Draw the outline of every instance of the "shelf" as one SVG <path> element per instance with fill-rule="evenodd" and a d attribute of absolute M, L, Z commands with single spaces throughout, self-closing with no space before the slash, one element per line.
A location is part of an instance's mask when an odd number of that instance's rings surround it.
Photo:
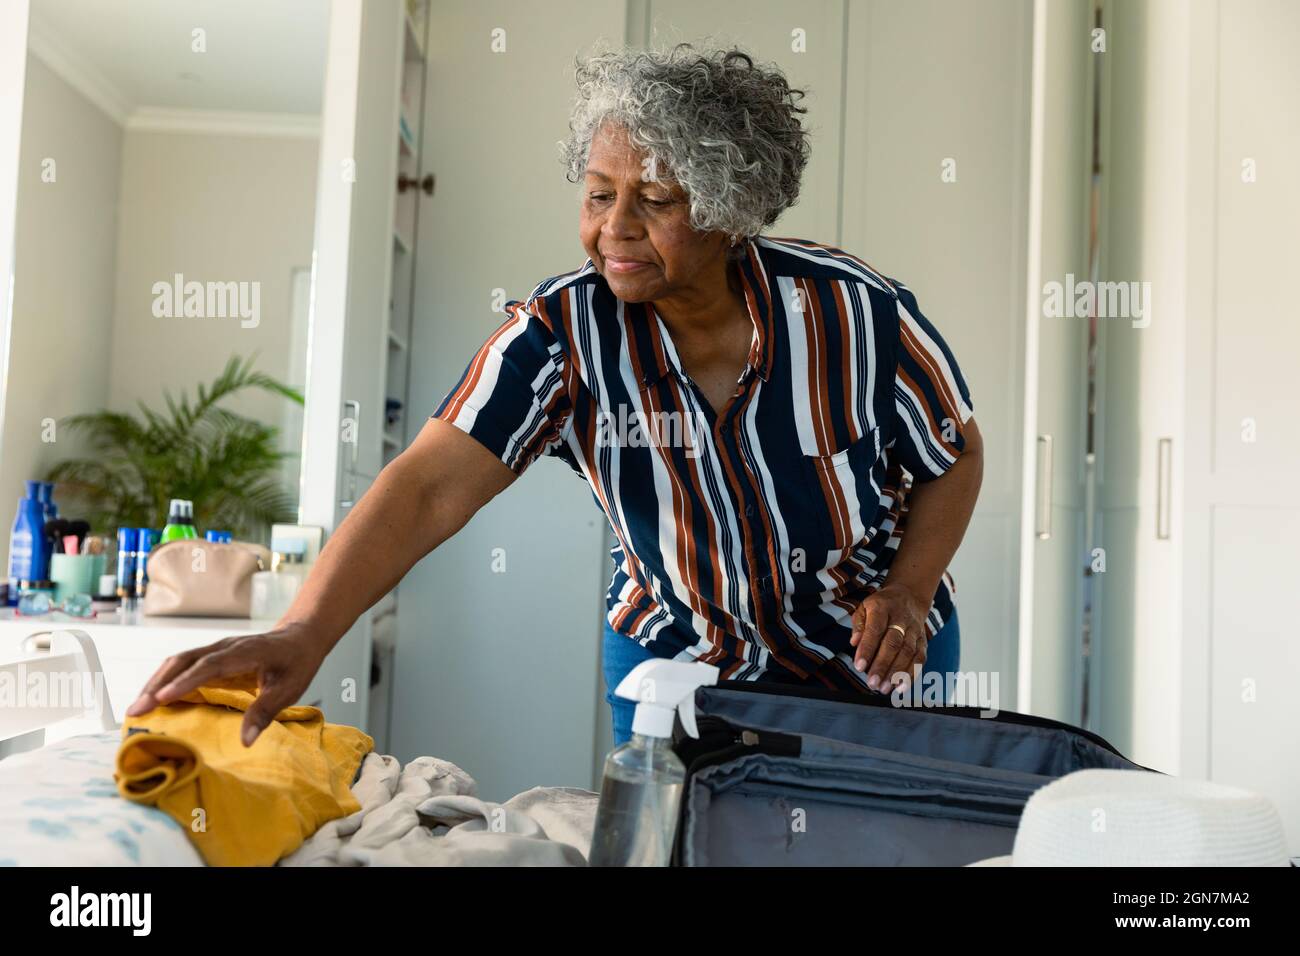
<path fill-rule="evenodd" d="M 424 61 L 424 50 L 416 32 L 416 27 L 409 11 L 404 11 L 405 29 L 405 58 L 409 60 Z"/>
<path fill-rule="evenodd" d="M 383 435 L 383 443 L 385 447 L 392 448 L 401 448 L 401 443 L 399 439 L 386 430 Z"/>
<path fill-rule="evenodd" d="M 397 248 L 404 253 L 409 254 L 411 250 L 410 241 L 395 230 L 394 233 L 394 243 Z"/>
<path fill-rule="evenodd" d="M 416 146 L 414 135 L 411 130 L 409 124 L 404 116 L 399 116 L 399 145 L 402 150 L 412 157 L 416 154 Z"/>
<path fill-rule="evenodd" d="M 389 346 L 399 351 L 405 351 L 406 347 L 406 343 L 394 332 L 390 329 L 388 332 L 388 338 Z"/>

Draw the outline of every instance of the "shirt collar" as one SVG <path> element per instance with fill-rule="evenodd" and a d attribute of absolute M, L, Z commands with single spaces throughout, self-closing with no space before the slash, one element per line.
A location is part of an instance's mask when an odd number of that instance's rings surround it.
<path fill-rule="evenodd" d="M 744 255 L 738 262 L 742 290 L 754 329 L 748 364 L 760 378 L 767 382 L 772 368 L 771 294 L 766 271 L 755 242 L 748 238 L 744 240 Z M 650 303 L 644 303 L 641 310 L 646 328 L 639 330 L 627 329 L 629 340 L 633 342 L 633 359 L 642 389 L 655 384 L 672 371 L 684 376 L 668 331 Z M 649 334 L 636 335 L 636 331 Z"/>

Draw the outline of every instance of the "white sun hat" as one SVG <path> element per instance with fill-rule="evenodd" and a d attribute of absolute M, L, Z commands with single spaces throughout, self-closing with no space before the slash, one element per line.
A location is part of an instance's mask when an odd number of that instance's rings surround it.
<path fill-rule="evenodd" d="M 1147 866 L 1170 867 L 1199 866 L 1289 866 L 1285 834 L 1279 812 L 1268 798 L 1238 788 L 1140 770 L 1090 769 L 1070 773 L 1034 792 L 1025 805 L 1010 855 L 979 861 L 969 866 Z"/>

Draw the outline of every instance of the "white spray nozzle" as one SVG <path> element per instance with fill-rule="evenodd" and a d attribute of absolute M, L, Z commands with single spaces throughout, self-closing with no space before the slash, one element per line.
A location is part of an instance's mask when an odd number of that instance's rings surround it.
<path fill-rule="evenodd" d="M 665 659 L 652 659 L 640 663 L 627 674 L 615 689 L 615 695 L 637 703 L 632 733 L 661 738 L 671 737 L 674 713 L 680 713 L 684 729 L 692 737 L 699 737 L 695 719 L 694 694 L 697 687 L 716 685 L 719 674 L 718 667 L 700 662 L 684 662 Z"/>

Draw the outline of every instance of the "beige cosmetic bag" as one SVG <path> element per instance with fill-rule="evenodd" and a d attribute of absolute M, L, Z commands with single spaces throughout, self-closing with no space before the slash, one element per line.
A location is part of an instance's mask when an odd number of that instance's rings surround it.
<path fill-rule="evenodd" d="M 142 611 L 147 615 L 218 617 L 248 617 L 250 612 L 252 576 L 256 571 L 270 569 L 271 552 L 263 546 L 246 542 L 217 543 L 198 539 L 177 539 L 155 547 L 147 560 L 148 581 Z"/>

